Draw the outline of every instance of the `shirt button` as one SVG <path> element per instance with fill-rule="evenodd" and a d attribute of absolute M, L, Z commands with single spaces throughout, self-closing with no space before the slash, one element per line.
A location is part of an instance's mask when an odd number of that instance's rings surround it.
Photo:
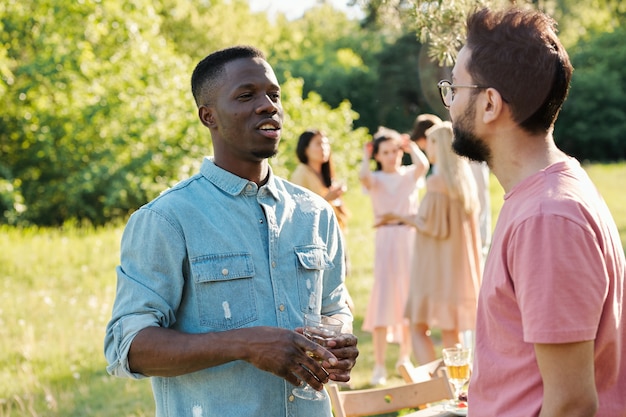
<path fill-rule="evenodd" d="M 230 271 L 226 268 L 222 269 L 222 274 L 223 276 L 227 276 L 229 272 Z"/>
<path fill-rule="evenodd" d="M 289 402 L 293 402 L 295 400 L 295 396 L 294 395 L 290 395 L 288 398 Z"/>
<path fill-rule="evenodd" d="M 282 303 L 279 307 L 279 309 L 281 312 L 285 310 L 285 307 Z"/>
<path fill-rule="evenodd" d="M 272 267 L 275 268 L 276 266 L 276 262 L 274 261 L 272 261 Z"/>

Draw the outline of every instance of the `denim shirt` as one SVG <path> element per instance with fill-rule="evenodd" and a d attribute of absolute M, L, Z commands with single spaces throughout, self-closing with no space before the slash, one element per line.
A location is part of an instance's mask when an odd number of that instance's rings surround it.
<path fill-rule="evenodd" d="M 106 329 L 105 350 L 109 374 L 122 377 L 141 378 L 145 376 L 129 371 L 128 353 L 132 340 L 141 329 L 150 326 L 159 326 L 189 333 L 217 332 L 256 326 L 270 326 L 292 329 L 303 325 L 303 313 L 344 314 L 346 322 L 352 320 L 346 301 L 343 243 L 332 208 L 325 200 L 311 192 L 274 176 L 271 170 L 266 184 L 259 188 L 256 184 L 217 167 L 210 158 L 205 158 L 198 174 L 168 190 L 132 215 L 125 229 L 121 245 L 121 264 L 117 269 L 117 292 L 111 320 Z M 331 416 L 329 401 L 301 400 L 291 394 L 293 386 L 281 378 L 260 370 L 244 361 L 235 361 L 177 377 L 152 377 L 157 417 L 297 416 L 302 417 Z"/>

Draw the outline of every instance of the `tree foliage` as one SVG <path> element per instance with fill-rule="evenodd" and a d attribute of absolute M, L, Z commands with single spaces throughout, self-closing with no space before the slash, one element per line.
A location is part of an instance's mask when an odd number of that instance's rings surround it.
<path fill-rule="evenodd" d="M 605 161 L 626 160 L 626 74 L 623 70 L 626 66 L 626 50 L 623 43 L 626 38 L 626 29 L 622 28 L 614 32 L 602 34 L 578 45 L 570 58 L 575 68 L 570 92 L 555 128 L 555 137 L 561 149 L 582 160 Z"/>
<path fill-rule="evenodd" d="M 618 0 L 539 0 L 523 1 L 479 0 L 436 1 L 416 0 L 350 0 L 351 4 L 358 3 L 368 14 L 363 24 L 372 27 L 387 27 L 402 31 L 415 30 L 421 41 L 429 46 L 429 55 L 444 67 L 453 64 L 457 53 L 464 41 L 465 17 L 470 10 L 484 6 L 504 7 L 513 3 L 523 7 L 534 7 L 542 10 L 554 17 L 558 24 L 560 38 L 570 53 L 575 69 L 570 93 L 555 128 L 555 139 L 563 149 L 582 160 L 605 161 L 621 160 L 626 158 L 624 135 L 626 115 L 626 95 L 624 91 L 624 72 L 625 58 L 623 44 L 626 33 L 623 28 L 626 21 L 626 3 Z M 428 90 L 423 88 L 421 93 L 426 94 Z"/>
<path fill-rule="evenodd" d="M 272 162 L 274 169 L 277 174 L 287 178 L 294 169 L 298 162 L 296 155 L 297 140 L 303 131 L 309 129 L 319 129 L 325 131 L 331 141 L 332 155 L 337 177 L 347 180 L 352 178 L 360 159 L 362 144 L 368 139 L 368 131 L 364 128 L 354 128 L 353 121 L 360 116 L 352 108 L 350 103 L 346 100 L 339 104 L 336 108 L 332 108 L 328 103 L 323 102 L 319 94 L 311 92 L 303 99 L 303 79 L 289 77 L 287 81 L 282 84 L 283 104 L 286 115 L 279 152 Z"/>
<path fill-rule="evenodd" d="M 505 7 L 514 5 L 521 7 L 534 7 L 544 11 L 555 18 L 559 23 L 561 41 L 567 48 L 595 33 L 617 29 L 626 21 L 626 3 L 619 0 L 459 0 L 452 1 L 442 0 L 347 0 L 349 4 L 358 4 L 366 12 L 365 25 L 376 28 L 392 28 L 400 32 L 415 31 L 422 43 L 429 45 L 429 55 L 442 66 L 453 66 L 457 53 L 465 39 L 465 21 L 467 14 L 473 10 L 485 7 Z"/>
<path fill-rule="evenodd" d="M 8 2 L 2 14 L 2 42 L 9 60 L 10 73 L 2 79 L 6 93 L 2 98 L 4 111 L 1 117 L 0 141 L 6 178 L 19 193 L 22 204 L 12 216 L 19 215 L 20 220 L 41 224 L 58 224 L 70 218 L 91 220 L 98 223 L 127 212 L 167 185 L 171 177 L 171 162 L 196 151 L 198 132 L 187 109 L 187 77 L 180 71 L 191 66 L 188 58 L 174 54 L 158 30 L 159 18 L 150 1 L 115 4 L 108 2 L 68 2 L 62 7 L 50 0 Z"/>
<path fill-rule="evenodd" d="M 185 0 L 99 1 L 12 0 L 0 6 L 0 53 L 2 57 L 0 88 L 3 112 L 0 116 L 0 206 L 3 222 L 57 225 L 71 219 L 101 224 L 130 212 L 182 177 L 191 174 L 199 158 L 210 150 L 209 136 L 197 120 L 195 108 L 189 89 L 189 78 L 195 62 L 208 52 L 233 43 L 252 43 L 265 23 L 249 24 L 263 16 L 252 19 L 245 2 L 216 2 L 196 8 Z M 318 117 L 306 123 L 332 121 L 335 113 L 342 115 L 337 134 L 341 136 L 356 116 L 345 102 L 336 110 L 321 106 Z M 232 23 L 250 28 L 233 36 Z M 213 24 L 210 38 L 206 31 L 206 22 Z M 302 123 L 295 118 L 294 131 Z M 232 19 L 233 6 L 238 19 Z M 312 98 L 315 104 L 322 103 L 318 98 Z M 193 23 L 184 27 L 185 19 Z"/>
<path fill-rule="evenodd" d="M 619 0 L 553 0 L 540 2 L 539 7 L 555 18 L 558 23 L 559 37 L 567 49 L 575 47 L 579 42 L 583 42 L 600 33 L 611 32 L 620 28 L 626 21 L 626 2 Z"/>
<path fill-rule="evenodd" d="M 457 53 L 463 44 L 465 37 L 465 20 L 467 15 L 471 10 L 482 7 L 508 4 L 503 0 L 460 0 L 452 1 L 440 0 L 436 1 L 416 0 L 352 0 L 352 3 L 359 4 L 368 14 L 365 23 L 372 27 L 394 29 L 402 33 L 414 32 L 422 44 L 429 46 L 429 56 L 440 65 L 451 67 L 454 63 Z"/>
<path fill-rule="evenodd" d="M 301 19 L 291 22 L 281 30 L 280 41 L 271 48 L 277 71 L 281 73 L 289 73 L 295 77 L 304 79 L 303 92 L 305 96 L 314 91 L 323 97 L 323 101 L 333 106 L 338 106 L 347 99 L 361 116 L 355 125 L 376 129 L 377 124 L 374 120 L 376 111 L 375 105 L 376 89 L 371 87 L 377 83 L 377 71 L 376 52 L 382 49 L 385 39 L 379 34 L 360 30 L 358 22 L 347 18 L 344 14 L 338 13 L 328 5 L 321 5 L 308 10 Z"/>
<path fill-rule="evenodd" d="M 322 2 L 294 21 L 250 11 L 247 0 L 6 0 L 0 3 L 0 160 L 0 223 L 54 225 L 73 220 L 101 224 L 128 214 L 178 180 L 195 172 L 202 156 L 211 153 L 210 134 L 198 121 L 188 82 L 195 63 L 211 51 L 233 44 L 253 44 L 266 52 L 283 87 L 286 118 L 279 154 L 271 163 L 277 173 L 287 177 L 295 165 L 295 143 L 301 131 L 311 128 L 325 129 L 332 141 L 333 157 L 340 176 L 354 180 L 361 145 L 380 124 L 406 132 L 417 113 L 430 112 L 446 117 L 435 84 L 450 69 L 436 64 L 452 62 L 462 42 L 465 15 L 470 8 L 502 0 L 425 1 L 421 0 L 345 0 L 362 4 L 368 15 L 362 22 L 351 20 Z M 545 0 L 532 3 L 551 12 L 559 20 L 562 36 L 569 43 L 576 69 L 570 95 L 554 134 L 562 147 L 582 159 L 606 160 L 625 157 L 623 142 L 625 97 L 623 70 L 625 58 L 621 46 L 626 5 L 617 0 Z"/>

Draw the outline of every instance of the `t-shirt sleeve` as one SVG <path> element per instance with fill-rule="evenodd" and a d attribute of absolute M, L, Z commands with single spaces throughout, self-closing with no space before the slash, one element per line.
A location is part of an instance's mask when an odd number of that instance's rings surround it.
<path fill-rule="evenodd" d="M 594 233 L 585 225 L 562 216 L 545 214 L 532 217 L 523 222 L 512 234 L 508 263 L 521 315 L 525 342 L 530 343 L 565 343 L 594 340 L 605 299 L 608 293 L 608 281 L 604 258 Z"/>

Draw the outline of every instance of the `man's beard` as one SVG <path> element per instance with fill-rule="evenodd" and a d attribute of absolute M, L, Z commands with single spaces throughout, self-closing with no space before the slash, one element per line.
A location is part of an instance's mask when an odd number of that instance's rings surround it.
<path fill-rule="evenodd" d="M 452 147 L 455 153 L 460 156 L 466 157 L 471 160 L 479 162 L 486 162 L 489 164 L 491 158 L 491 154 L 490 150 L 484 142 L 470 131 L 461 129 L 455 126 L 453 127 L 454 137 Z"/>
<path fill-rule="evenodd" d="M 475 117 L 475 106 L 474 108 L 475 98 L 469 104 L 467 110 L 459 120 L 453 124 L 453 128 L 454 138 L 452 144 L 452 148 L 457 155 L 479 162 L 486 162 L 489 166 L 491 157 L 491 151 L 482 139 L 481 139 L 473 133 L 473 125 Z"/>

